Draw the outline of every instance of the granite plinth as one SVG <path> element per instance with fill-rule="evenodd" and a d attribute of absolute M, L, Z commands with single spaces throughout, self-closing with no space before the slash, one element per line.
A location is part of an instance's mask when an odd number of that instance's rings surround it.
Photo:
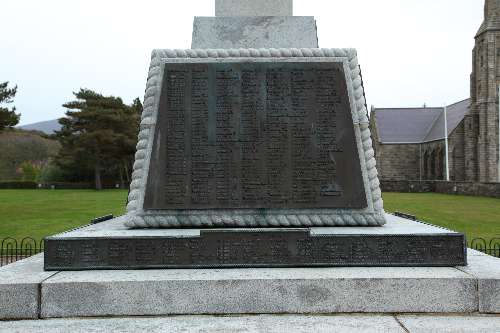
<path fill-rule="evenodd" d="M 252 1 L 244 0 L 215 0 L 215 15 L 218 16 L 293 16 L 293 0 L 250 0 Z"/>
<path fill-rule="evenodd" d="M 26 260 L 23 260 L 0 268 L 0 319 L 13 319 L 38 318 L 39 311 L 40 287 L 40 283 L 57 272 L 48 272 L 41 270 L 43 263 L 43 255 L 39 254 Z"/>
<path fill-rule="evenodd" d="M 53 236 L 45 238 L 45 269 L 52 270 L 191 268 L 271 267 L 318 267 L 351 266 L 365 267 L 374 266 L 448 266 L 466 265 L 465 235 L 444 229 L 404 219 L 391 215 L 387 215 L 388 224 L 383 227 L 326 227 L 304 228 L 282 228 L 188 229 L 126 229 L 123 222 L 124 217 Z"/>
<path fill-rule="evenodd" d="M 192 45 L 192 49 L 223 49 L 246 48 L 318 48 L 318 43 L 316 22 L 314 17 L 288 16 L 264 16 L 260 17 L 195 17 L 193 26 Z"/>
<path fill-rule="evenodd" d="M 463 271 L 477 277 L 478 281 L 479 305 L 479 311 L 486 313 L 496 313 L 500 312 L 500 259 L 495 259 L 481 252 L 473 250 L 469 250 L 469 257 L 473 257 L 468 266 L 459 268 Z"/>

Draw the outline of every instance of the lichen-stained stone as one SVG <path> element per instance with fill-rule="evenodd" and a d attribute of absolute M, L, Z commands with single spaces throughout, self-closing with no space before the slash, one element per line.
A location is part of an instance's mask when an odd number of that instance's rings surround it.
<path fill-rule="evenodd" d="M 43 253 L 33 257 L 19 261 L 9 265 L 0 268 L 0 320 L 11 319 L 21 319 L 38 318 L 39 312 L 39 284 L 44 280 L 58 272 L 45 272 L 43 269 Z"/>
<path fill-rule="evenodd" d="M 215 0 L 215 15 L 218 16 L 293 16 L 293 0 L 220 0 Z"/>
<path fill-rule="evenodd" d="M 318 48 L 318 43 L 316 22 L 314 17 L 303 16 L 291 17 L 293 16 L 283 17 L 195 17 L 193 26 L 192 49 L 220 49 L 243 48 Z"/>

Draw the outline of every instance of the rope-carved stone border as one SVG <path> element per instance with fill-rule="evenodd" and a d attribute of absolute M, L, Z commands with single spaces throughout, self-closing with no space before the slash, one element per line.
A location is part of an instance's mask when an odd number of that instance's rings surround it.
<path fill-rule="evenodd" d="M 242 49 L 200 50 L 189 49 L 185 50 L 153 50 L 148 77 L 136 154 L 127 208 L 127 217 L 125 225 L 132 228 L 215 227 L 279 227 L 302 226 L 379 226 L 386 223 L 380 187 L 370 132 L 356 49 Z M 289 210 L 266 210 L 264 215 L 261 210 L 224 210 L 148 211 L 142 209 L 152 144 L 156 121 L 156 115 L 162 76 L 161 69 L 163 59 L 173 58 L 290 58 L 293 57 L 319 57 L 346 58 L 350 74 L 353 105 L 355 109 L 353 113 L 355 126 L 359 126 L 360 140 L 360 148 L 364 153 L 364 161 L 361 161 L 366 170 L 363 174 L 368 203 L 368 208 L 359 210 L 319 209 Z"/>

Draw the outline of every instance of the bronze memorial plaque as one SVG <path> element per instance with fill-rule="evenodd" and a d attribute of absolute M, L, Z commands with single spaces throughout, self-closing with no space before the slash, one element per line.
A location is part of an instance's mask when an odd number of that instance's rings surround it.
<path fill-rule="evenodd" d="M 208 209 L 365 208 L 367 205 L 343 65 L 337 62 L 278 62 L 165 63 L 164 75 L 144 206 L 148 210 L 185 209 Z"/>

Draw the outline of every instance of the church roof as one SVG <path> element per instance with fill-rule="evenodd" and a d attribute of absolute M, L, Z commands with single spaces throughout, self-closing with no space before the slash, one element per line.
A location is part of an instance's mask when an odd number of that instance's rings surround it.
<path fill-rule="evenodd" d="M 381 143 L 391 144 L 400 143 L 421 143 L 444 139 L 444 108 L 440 107 L 438 108 L 423 107 L 419 108 L 374 108 L 372 114 L 375 118 L 376 127 L 378 138 Z M 451 105 L 447 107 L 447 114 L 448 136 L 452 133 L 462 120 L 469 109 L 470 103 L 470 98 Z"/>

